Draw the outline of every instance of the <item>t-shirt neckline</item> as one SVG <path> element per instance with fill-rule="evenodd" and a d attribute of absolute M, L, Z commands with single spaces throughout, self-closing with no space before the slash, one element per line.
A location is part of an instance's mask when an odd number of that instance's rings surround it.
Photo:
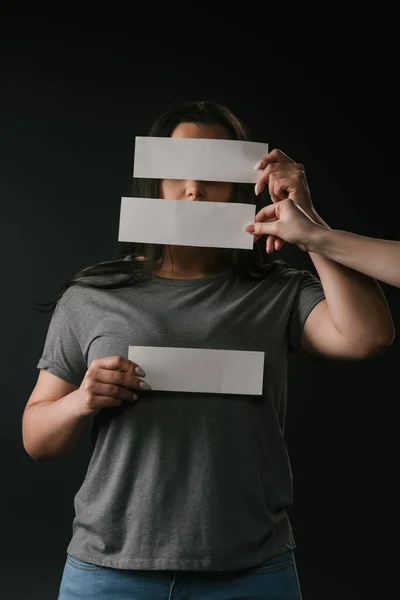
<path fill-rule="evenodd" d="M 163 277 L 153 274 L 152 275 L 152 280 L 158 284 L 168 286 L 176 286 L 180 287 L 189 286 L 203 286 L 216 283 L 221 283 L 226 280 L 232 277 L 232 270 L 225 270 L 223 271 L 212 275 L 199 278 L 183 279 L 176 279 Z"/>

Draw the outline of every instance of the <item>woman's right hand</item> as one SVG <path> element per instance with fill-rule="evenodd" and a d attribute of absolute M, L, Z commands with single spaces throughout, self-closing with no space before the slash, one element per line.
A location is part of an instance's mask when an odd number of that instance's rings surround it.
<path fill-rule="evenodd" d="M 145 376 L 144 371 L 136 364 L 125 358 L 117 356 L 100 358 L 93 361 L 86 373 L 79 390 L 81 394 L 80 399 L 81 400 L 80 407 L 82 414 L 87 416 L 96 414 L 102 409 L 116 407 L 120 405 L 124 402 L 137 402 L 138 396 L 134 390 L 149 390 L 150 386 L 140 378 Z"/>

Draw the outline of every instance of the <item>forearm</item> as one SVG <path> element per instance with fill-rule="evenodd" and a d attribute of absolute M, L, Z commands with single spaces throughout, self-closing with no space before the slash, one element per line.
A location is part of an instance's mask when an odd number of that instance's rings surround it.
<path fill-rule="evenodd" d="M 23 439 L 24 447 L 28 454 L 36 460 L 45 460 L 71 453 L 75 448 L 81 436 L 88 417 L 81 415 L 79 399 L 80 390 L 77 390 L 56 401 L 44 401 L 33 404 L 25 411 L 23 418 Z"/>
<path fill-rule="evenodd" d="M 375 346 L 381 342 L 385 344 L 393 335 L 394 330 L 392 318 L 384 295 L 378 283 L 373 279 L 314 251 L 310 248 L 310 255 L 323 285 L 330 317 L 338 331 L 348 339 L 351 339 L 355 347 Z M 328 235 L 332 230 L 317 216 L 314 220 L 324 226 L 325 232 L 320 235 Z"/>
<path fill-rule="evenodd" d="M 334 230 L 323 227 L 319 227 L 314 230 L 309 246 L 311 251 L 364 274 L 394 286 L 400 287 L 400 242 L 369 238 L 344 231 Z"/>

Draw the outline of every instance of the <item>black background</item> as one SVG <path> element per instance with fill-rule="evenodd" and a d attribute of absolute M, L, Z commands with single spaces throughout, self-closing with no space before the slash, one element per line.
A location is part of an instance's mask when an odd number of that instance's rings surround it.
<path fill-rule="evenodd" d="M 116 246 L 120 197 L 130 194 L 134 135 L 145 135 L 150 124 L 163 110 L 187 100 L 210 99 L 226 105 L 249 125 L 255 141 L 266 141 L 305 165 L 316 211 L 333 227 L 382 238 L 399 239 L 398 202 L 398 71 L 394 15 L 383 13 L 348 15 L 348 10 L 314 9 L 307 14 L 287 8 L 277 15 L 254 4 L 246 18 L 233 11 L 226 17 L 190 15 L 188 10 L 164 21 L 155 5 L 152 17 L 117 15 L 113 21 L 104 10 L 101 24 L 61 15 L 53 22 L 25 14 L 24 27 L 18 18 L 1 20 L 0 188 L 2 236 L 2 356 L 3 378 L 1 410 L 1 520 L 0 595 L 7 600 L 55 600 L 71 532 L 73 498 L 85 475 L 89 454 L 88 435 L 73 458 L 37 464 L 22 450 L 21 414 L 37 378 L 36 369 L 50 318 L 33 311 L 32 302 L 53 300 L 63 282 L 81 267 L 109 258 Z M 315 362 L 299 356 L 292 363 L 286 436 L 294 471 L 295 503 L 290 514 L 297 543 L 296 557 L 305 600 L 389 599 L 398 597 L 398 460 L 397 425 L 399 340 L 379 358 L 359 363 Z M 286 245 L 279 255 L 295 267 L 315 270 L 308 256 Z M 399 290 L 383 284 L 396 324 L 400 319 Z"/>

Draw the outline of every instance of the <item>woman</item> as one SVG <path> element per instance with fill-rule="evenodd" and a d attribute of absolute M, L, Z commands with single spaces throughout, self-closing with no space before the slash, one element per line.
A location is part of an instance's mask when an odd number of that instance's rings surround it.
<path fill-rule="evenodd" d="M 359 235 L 345 231 L 333 230 L 321 223 L 317 223 L 294 202 L 286 197 L 285 192 L 283 196 L 274 195 L 275 204 L 270 204 L 258 213 L 256 225 L 250 224 L 246 228 L 247 232 L 254 233 L 258 237 L 262 235 L 268 235 L 266 249 L 268 253 L 281 248 L 283 240 L 298 245 L 301 249 L 313 252 L 393 286 L 400 287 L 400 241 L 377 239 Z M 267 166 L 266 161 L 260 187 L 269 180 L 268 175 L 265 171 Z M 274 186 L 271 180 L 270 185 Z"/>
<path fill-rule="evenodd" d="M 301 597 L 293 551 L 295 545 L 286 509 L 292 504 L 292 474 L 283 435 L 286 407 L 288 355 L 295 351 L 338 359 L 362 359 L 381 353 L 392 341 L 393 325 L 385 299 L 377 283 L 319 257 L 312 257 L 323 285 L 307 271 L 297 271 L 277 262 L 271 264 L 260 239 L 251 251 L 226 251 L 210 248 L 122 244 L 121 259 L 84 270 L 66 285 L 53 315 L 39 367 L 41 372 L 23 415 L 24 449 L 37 460 L 52 458 L 74 450 L 85 425 L 94 415 L 93 432 L 94 449 L 85 479 L 75 498 L 76 514 L 59 596 L 60 600 L 105 598 L 109 600 L 179 598 L 274 598 L 297 599 Z M 141 367 L 126 359 L 129 345 L 263 351 L 266 355 L 263 396 L 170 393 L 150 391 Z M 243 125 L 226 109 L 210 102 L 190 103 L 163 115 L 149 133 L 154 136 L 247 139 Z M 266 202 L 248 187 L 215 182 L 166 180 L 141 183 L 134 195 L 188 201 L 257 202 L 259 212 Z M 302 172 L 303 167 L 274 152 L 281 178 L 294 201 L 309 211 L 314 211 Z"/>

